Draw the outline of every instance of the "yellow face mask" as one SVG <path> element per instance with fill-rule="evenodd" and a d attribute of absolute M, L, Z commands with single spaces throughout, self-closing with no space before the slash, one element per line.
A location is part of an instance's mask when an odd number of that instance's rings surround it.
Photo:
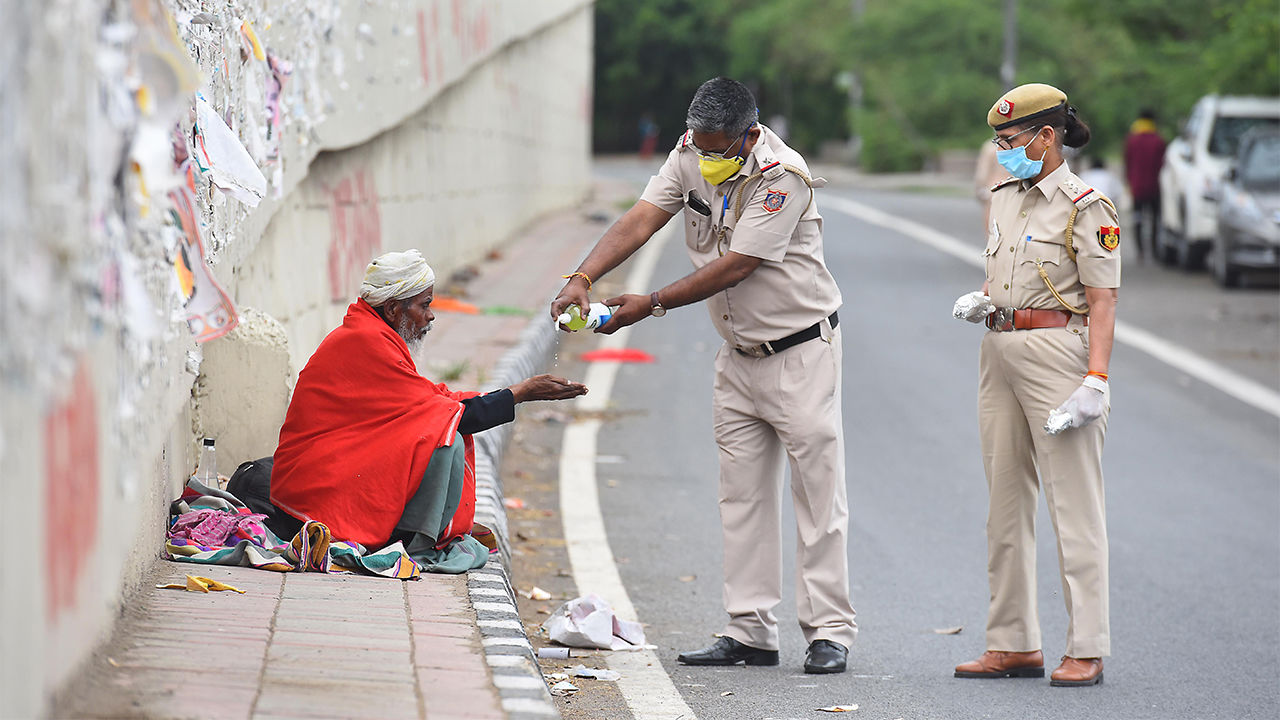
<path fill-rule="evenodd" d="M 745 164 L 745 158 L 736 156 L 732 157 L 725 157 L 725 153 L 712 153 L 699 150 L 694 146 L 699 158 L 699 169 L 702 176 L 713 185 L 718 185 L 733 177 Z M 739 154 L 745 143 L 745 131 L 738 146 Z"/>
<path fill-rule="evenodd" d="M 699 170 L 703 177 L 713 185 L 718 185 L 736 175 L 745 163 L 745 158 L 720 158 L 716 159 L 705 157 L 699 157 Z"/>

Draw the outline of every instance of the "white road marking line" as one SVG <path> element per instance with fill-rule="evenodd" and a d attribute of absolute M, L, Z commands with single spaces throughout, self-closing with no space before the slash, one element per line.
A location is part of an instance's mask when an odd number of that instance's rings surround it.
<path fill-rule="evenodd" d="M 566 426 L 562 443 L 559 488 L 564 537 L 575 581 L 580 593 L 596 593 L 610 603 L 618 616 L 624 620 L 639 621 L 638 617 L 616 567 L 599 506 L 596 477 L 596 458 L 597 437 L 601 423 L 597 418 L 572 422 Z M 696 716 L 685 703 L 653 650 L 637 650 L 609 654 L 607 664 L 622 675 L 616 685 L 636 720 L 695 720 Z M 675 232 L 679 223 L 670 223 L 639 250 L 626 283 L 627 293 L 646 293 L 662 249 Z M 595 362 L 588 367 L 584 381 L 591 391 L 574 402 L 583 411 L 599 411 L 607 407 L 619 366 L 617 362 Z M 601 337 L 599 348 L 621 349 L 625 347 L 631 328 L 625 328 L 611 335 Z"/>
<path fill-rule="evenodd" d="M 1189 350 L 1121 320 L 1116 321 L 1115 340 L 1141 351 L 1174 368 L 1249 405 L 1280 418 L 1280 394 L 1262 385 Z M 868 223 L 885 227 L 979 268 L 986 268 L 981 251 L 942 232 L 915 222 L 894 216 L 866 205 L 845 198 L 824 195 L 821 204 Z"/>

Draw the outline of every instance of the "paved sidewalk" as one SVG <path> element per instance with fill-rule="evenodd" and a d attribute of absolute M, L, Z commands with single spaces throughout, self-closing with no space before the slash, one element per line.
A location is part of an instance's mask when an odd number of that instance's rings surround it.
<path fill-rule="evenodd" d="M 496 473 L 510 425 L 477 436 L 477 520 L 493 526 L 503 549 L 485 568 L 462 576 L 424 574 L 419 582 L 406 582 L 366 576 L 287 573 L 158 561 L 149 584 L 127 599 L 113 635 L 53 704 L 53 717 L 241 718 L 518 719 L 558 717 L 517 614 L 503 556 L 507 558 L 506 522 Z M 439 313 L 420 362 L 425 376 L 457 389 L 501 387 L 541 371 L 555 342 L 546 304 L 584 253 L 618 213 L 620 202 L 634 200 L 640 190 L 621 183 L 597 183 L 593 197 L 580 207 L 546 217 L 474 269 L 474 276 L 464 282 L 437 281 L 437 291 L 498 312 L 475 315 Z M 246 591 L 203 594 L 155 588 L 158 583 L 183 582 L 186 574 L 210 577 Z"/>

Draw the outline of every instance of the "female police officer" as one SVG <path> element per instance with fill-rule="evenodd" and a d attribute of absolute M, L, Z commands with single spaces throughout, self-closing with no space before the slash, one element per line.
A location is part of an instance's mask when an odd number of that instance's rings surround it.
<path fill-rule="evenodd" d="M 995 131 L 999 162 L 1013 176 L 993 187 L 984 289 L 957 299 L 954 316 L 987 325 L 980 352 L 979 412 L 982 450 L 990 497 L 987 528 L 990 601 L 986 635 L 987 651 L 978 659 L 955 667 L 956 678 L 1044 677 L 1037 609 L 1035 570 L 1035 516 L 1041 482 L 1058 541 L 1062 587 L 1069 620 L 1065 655 L 1050 679 L 1055 686 L 1089 686 L 1102 681 L 1102 657 L 1110 654 L 1108 599 L 1108 556 L 1101 457 L 1109 407 L 1108 371 L 1120 274 L 1119 228 L 1112 202 L 1073 175 L 1063 157 L 1063 146 L 1082 147 L 1091 134 L 1061 90 L 1045 84 L 1026 84 L 1008 92 L 989 110 L 988 123 Z"/>

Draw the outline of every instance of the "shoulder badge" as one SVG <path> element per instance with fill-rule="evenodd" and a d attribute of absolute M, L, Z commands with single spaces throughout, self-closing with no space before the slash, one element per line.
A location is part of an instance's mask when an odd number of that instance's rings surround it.
<path fill-rule="evenodd" d="M 766 193 L 762 206 L 765 211 L 771 213 L 779 211 L 783 206 L 789 193 L 770 188 Z"/>
<path fill-rule="evenodd" d="M 1120 243 L 1120 228 L 1115 226 L 1100 226 L 1097 235 L 1100 245 L 1109 252 L 1115 251 L 1118 247 Z"/>
<path fill-rule="evenodd" d="M 1002 180 L 991 186 L 990 191 L 993 192 L 1014 183 L 1018 182 L 1018 179 L 1011 176 Z"/>
<path fill-rule="evenodd" d="M 687 130 L 686 133 L 682 134 L 678 140 L 675 147 L 676 150 L 684 150 L 692 141 L 692 130 Z"/>

